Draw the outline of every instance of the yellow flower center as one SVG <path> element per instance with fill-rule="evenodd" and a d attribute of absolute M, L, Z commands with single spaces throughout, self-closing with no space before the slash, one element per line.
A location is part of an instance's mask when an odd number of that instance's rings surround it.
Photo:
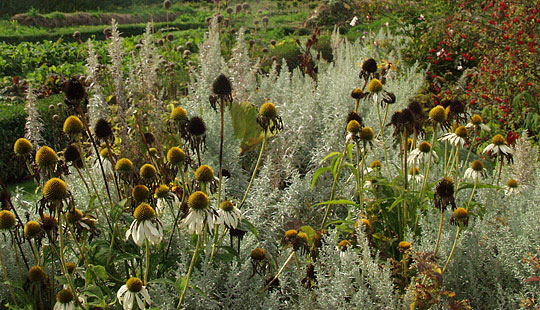
<path fill-rule="evenodd" d="M 42 267 L 38 266 L 34 266 L 30 268 L 28 272 L 28 279 L 32 282 L 41 282 L 44 278 L 45 280 L 46 275 Z"/>
<path fill-rule="evenodd" d="M 369 141 L 373 140 L 374 134 L 373 128 L 365 126 L 367 127 L 363 127 L 359 134 L 359 138 L 363 141 Z"/>
<path fill-rule="evenodd" d="M 56 152 L 51 148 L 47 146 L 42 146 L 39 150 L 36 155 L 36 160 L 37 164 L 41 167 L 51 167 L 55 165 L 57 163 L 58 159 Z"/>
<path fill-rule="evenodd" d="M 134 218 L 139 221 L 151 220 L 151 219 L 155 218 L 156 214 L 154 209 L 149 205 L 145 203 L 142 203 L 135 209 L 134 214 Z"/>
<path fill-rule="evenodd" d="M 177 107 L 173 109 L 170 116 L 171 119 L 177 121 L 187 121 L 187 114 L 186 110 L 182 107 Z"/>
<path fill-rule="evenodd" d="M 368 87 L 368 91 L 371 93 L 376 93 L 380 92 L 383 88 L 383 86 L 380 80 L 378 79 L 372 79 L 369 84 Z"/>
<path fill-rule="evenodd" d="M 277 110 L 274 104 L 270 102 L 267 102 L 260 107 L 259 114 L 266 118 L 270 119 L 274 119 L 277 118 L 278 115 Z"/>
<path fill-rule="evenodd" d="M 136 293 L 141 291 L 143 287 L 143 283 L 139 278 L 133 277 L 128 280 L 127 279 L 126 285 L 128 289 L 130 292 L 134 292 Z"/>
<path fill-rule="evenodd" d="M 429 153 L 431 150 L 431 144 L 428 142 L 424 141 L 419 144 L 418 149 L 423 153 Z"/>
<path fill-rule="evenodd" d="M 130 172 L 134 169 L 133 164 L 129 159 L 125 158 L 122 158 L 118 160 L 115 166 L 115 169 L 120 172 L 124 172 L 125 173 Z"/>
<path fill-rule="evenodd" d="M 446 121 L 447 117 L 444 107 L 443 107 L 439 105 L 431 109 L 429 113 L 429 116 L 434 122 L 441 123 L 445 121 Z"/>
<path fill-rule="evenodd" d="M 476 160 L 471 163 L 471 168 L 475 171 L 482 171 L 484 168 L 484 163 L 480 160 Z"/>
<path fill-rule="evenodd" d="M 467 128 L 463 126 L 460 126 L 456 128 L 455 133 L 458 137 L 465 138 L 468 136 L 468 130 Z"/>
<path fill-rule="evenodd" d="M 509 179 L 506 183 L 506 185 L 510 188 L 517 188 L 519 184 L 518 184 L 517 180 L 513 179 Z"/>
<path fill-rule="evenodd" d="M 454 211 L 454 216 L 458 219 L 464 219 L 468 217 L 468 211 L 465 209 L 461 207 L 460 207 L 455 210 Z"/>
<path fill-rule="evenodd" d="M 362 128 L 358 121 L 354 120 L 351 120 L 347 125 L 347 131 L 353 134 L 357 134 L 361 129 Z"/>
<path fill-rule="evenodd" d="M 234 209 L 234 205 L 229 201 L 224 201 L 220 204 L 220 208 L 225 211 L 228 212 L 232 211 Z"/>
<path fill-rule="evenodd" d="M 342 251 L 346 250 L 347 247 L 351 246 L 351 243 L 347 240 L 343 240 L 339 242 L 338 246 Z"/>
<path fill-rule="evenodd" d="M 298 239 L 303 241 L 304 243 L 308 243 L 309 238 L 307 234 L 303 232 L 298 232 L 297 237 Z"/>
<path fill-rule="evenodd" d="M 405 241 L 401 241 L 400 243 L 399 241 L 398 247 L 405 250 L 410 248 L 411 244 L 409 242 Z"/>
<path fill-rule="evenodd" d="M 170 148 L 167 154 L 167 159 L 171 164 L 176 165 L 180 164 L 181 163 L 185 161 L 186 155 L 183 150 L 177 147 L 174 147 Z"/>
<path fill-rule="evenodd" d="M 38 222 L 34 221 L 28 221 L 24 228 L 24 232 L 27 237 L 31 238 L 36 236 L 40 233 L 41 229 L 41 225 Z"/>
<path fill-rule="evenodd" d="M 481 116 L 477 114 L 476 114 L 471 117 L 471 122 L 473 125 L 477 125 L 477 126 L 483 123 L 483 120 Z"/>
<path fill-rule="evenodd" d="M 74 135 L 82 133 L 84 129 L 83 124 L 79 118 L 75 116 L 69 116 L 65 121 L 63 126 L 63 130 L 66 134 L 70 135 Z"/>
<path fill-rule="evenodd" d="M 155 178 L 157 174 L 156 168 L 153 165 L 149 164 L 144 164 L 140 169 L 140 175 L 143 179 L 150 180 Z"/>
<path fill-rule="evenodd" d="M 264 249 L 260 248 L 257 248 L 253 249 L 250 255 L 250 257 L 254 260 L 263 260 L 266 256 L 266 252 Z"/>
<path fill-rule="evenodd" d="M 56 298 L 57 300 L 57 302 L 65 304 L 70 302 L 73 301 L 74 296 L 73 295 L 71 291 L 67 289 L 64 289 L 59 292 L 58 293 Z"/>
<path fill-rule="evenodd" d="M 200 182 L 202 183 L 206 183 L 210 182 L 214 180 L 214 172 L 210 166 L 206 165 L 201 165 L 195 172 L 195 179 Z"/>
<path fill-rule="evenodd" d="M 0 230 L 8 230 L 10 229 L 15 225 L 16 221 L 14 214 L 11 212 L 6 210 L 2 210 L 1 212 L 0 210 Z"/>
<path fill-rule="evenodd" d="M 33 147 L 30 141 L 24 138 L 20 138 L 15 142 L 14 147 L 14 153 L 20 156 L 21 155 L 25 155 L 31 153 L 33 149 Z"/>
<path fill-rule="evenodd" d="M 137 185 L 133 188 L 132 192 L 132 196 L 137 202 L 141 202 L 146 200 L 149 196 L 149 189 L 144 185 Z"/>
<path fill-rule="evenodd" d="M 198 210 L 202 210 L 208 207 L 209 203 L 209 201 L 208 197 L 204 192 L 200 191 L 197 191 L 190 195 L 190 196 L 188 200 L 188 206 L 193 209 Z"/>
<path fill-rule="evenodd" d="M 295 239 L 298 234 L 298 232 L 296 230 L 292 229 L 285 232 L 285 237 L 289 239 Z"/>
<path fill-rule="evenodd" d="M 504 145 L 506 144 L 506 140 L 505 139 L 502 135 L 498 134 L 492 138 L 492 143 L 497 146 Z"/>
<path fill-rule="evenodd" d="M 374 169 L 379 168 L 383 167 L 382 166 L 382 164 L 379 160 L 375 160 L 370 163 L 370 168 Z"/>
<path fill-rule="evenodd" d="M 81 220 L 83 216 L 82 212 L 78 209 L 74 209 L 73 211 L 70 211 L 66 213 L 66 218 L 68 222 L 68 223 L 72 224 L 77 222 Z"/>
<path fill-rule="evenodd" d="M 156 189 L 155 194 L 158 198 L 163 198 L 167 197 L 167 196 L 169 192 L 169 187 L 166 185 L 162 184 Z"/>

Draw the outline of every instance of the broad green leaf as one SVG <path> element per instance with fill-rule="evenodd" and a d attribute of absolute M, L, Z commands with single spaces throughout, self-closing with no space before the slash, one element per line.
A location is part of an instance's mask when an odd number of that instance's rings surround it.
<path fill-rule="evenodd" d="M 353 205 L 359 207 L 361 206 L 349 200 L 343 199 L 340 200 L 333 200 L 322 202 L 312 205 L 314 208 L 314 206 L 323 205 L 329 205 L 327 204 L 334 205 L 340 205 L 338 204 L 345 205 Z"/>
<path fill-rule="evenodd" d="M 320 167 L 315 173 L 313 177 L 312 184 L 312 189 L 313 189 L 319 176 L 323 173 L 331 170 L 331 167 Z"/>
<path fill-rule="evenodd" d="M 248 102 L 239 103 L 239 104 L 233 103 L 229 111 L 231 116 L 235 137 L 241 141 L 241 153 L 245 153 L 261 142 L 263 133 L 262 128 L 258 125 L 257 120 L 258 111 L 256 106 Z"/>

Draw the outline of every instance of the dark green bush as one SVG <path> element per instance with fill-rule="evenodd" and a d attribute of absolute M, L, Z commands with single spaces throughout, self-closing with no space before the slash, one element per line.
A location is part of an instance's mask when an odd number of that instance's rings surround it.
<path fill-rule="evenodd" d="M 291 71 L 295 68 L 299 66 L 300 62 L 298 57 L 301 55 L 301 51 L 295 41 L 290 39 L 279 42 L 275 47 L 270 49 L 270 58 L 275 56 L 279 65 L 282 63 L 282 59 L 285 59 L 289 68 Z"/>
<path fill-rule="evenodd" d="M 29 175 L 25 163 L 21 159 L 16 157 L 13 152 L 13 145 L 18 138 L 24 137 L 25 131 L 26 114 L 24 110 L 24 105 L 20 104 L 8 104 L 0 103 L 0 179 L 8 183 L 20 181 Z M 49 105 L 55 105 L 62 100 L 62 95 L 56 95 L 38 101 L 38 111 L 43 121 L 44 131 L 42 135 L 48 145 L 57 151 L 60 151 L 60 146 L 55 144 L 54 140 L 58 140 L 62 135 L 60 131 L 63 120 L 63 116 L 56 122 L 53 121 L 53 115 L 59 112 L 57 107 L 54 109 L 49 109 Z"/>

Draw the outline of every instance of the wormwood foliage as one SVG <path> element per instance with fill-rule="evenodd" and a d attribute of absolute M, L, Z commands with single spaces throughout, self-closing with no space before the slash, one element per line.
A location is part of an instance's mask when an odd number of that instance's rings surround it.
<path fill-rule="evenodd" d="M 67 150 L 55 150 L 59 160 L 51 165 L 36 165 L 44 160 L 26 152 L 18 157 L 39 184 L 37 202 L 26 202 L 19 193 L 2 192 L 2 206 L 7 211 L 0 216 L 3 238 L 0 255 L 3 279 L 1 301 L 16 309 L 64 307 L 126 309 L 130 307 L 168 309 L 402 309 L 448 308 L 452 309 L 537 308 L 538 245 L 537 222 L 537 178 L 522 178 L 510 164 L 536 166 L 536 156 L 524 137 L 514 150 L 505 140 L 495 139 L 486 153 L 473 139 L 485 127 L 469 123 L 470 117 L 457 99 L 439 107 L 411 100 L 423 81 L 417 66 L 401 67 L 403 39 L 382 31 L 363 42 L 350 43 L 335 32 L 332 37 L 333 62 L 311 57 L 317 68 L 316 79 L 299 69 L 289 71 L 285 60 L 264 74 L 257 59 L 251 59 L 241 30 L 229 57 L 223 58 L 217 17 L 200 48 L 200 65 L 190 67 L 189 94 L 172 97 L 170 78 L 156 73 L 157 61 L 149 28 L 139 51 L 124 50 L 121 36 L 113 25 L 109 51 L 111 61 L 103 72 L 90 42 L 87 70 L 90 86 L 66 90 L 66 111 L 84 124 L 84 131 L 62 135 Z M 50 179 L 65 186 L 59 196 L 51 192 Z M 115 97 L 107 107 L 101 101 L 107 96 Z M 35 276 L 36 266 L 40 266 L 46 276 Z"/>

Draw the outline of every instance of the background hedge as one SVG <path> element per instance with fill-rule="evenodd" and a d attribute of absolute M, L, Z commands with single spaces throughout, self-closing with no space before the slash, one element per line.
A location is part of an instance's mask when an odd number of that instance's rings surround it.
<path fill-rule="evenodd" d="M 162 3 L 164 0 L 83 0 L 78 0 L 76 1 L 70 0 L 6 0 L 7 4 L 0 6 L 0 16 L 10 15 L 11 16 L 20 13 L 24 13 L 30 11 L 32 8 L 43 14 L 55 11 L 68 12 L 91 10 L 104 10 L 113 8 L 126 7 L 136 4 L 151 4 Z"/>

